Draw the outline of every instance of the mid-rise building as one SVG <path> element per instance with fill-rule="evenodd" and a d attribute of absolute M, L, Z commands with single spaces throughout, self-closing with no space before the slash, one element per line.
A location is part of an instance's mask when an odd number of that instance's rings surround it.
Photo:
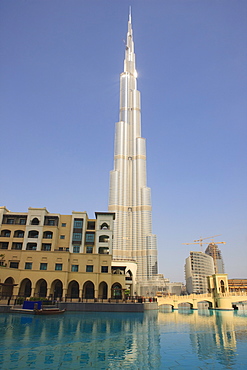
<path fill-rule="evenodd" d="M 116 123 L 115 134 L 114 167 L 110 174 L 109 207 L 109 211 L 115 213 L 116 217 L 114 223 L 113 257 L 121 260 L 134 259 L 137 263 L 137 282 L 141 285 L 152 279 L 157 273 L 157 256 L 156 235 L 152 234 L 152 221 L 151 190 L 147 186 L 146 163 L 146 141 L 141 134 L 141 110 L 140 93 L 137 89 L 137 73 L 136 69 L 131 15 L 129 15 L 128 28 L 125 49 L 124 70 L 120 76 L 120 103 L 119 122 Z M 143 289 L 143 294 L 146 289 Z"/>
<path fill-rule="evenodd" d="M 6 296 L 11 294 L 24 296 L 49 297 L 64 299 L 68 297 L 73 298 L 100 298 L 104 299 L 121 297 L 127 288 L 133 296 L 136 268 L 136 263 L 129 261 L 126 264 L 112 261 L 113 222 L 115 217 L 114 213 L 106 212 L 95 212 L 95 219 L 89 219 L 86 212 L 72 212 L 72 215 L 65 215 L 49 213 L 46 208 L 29 208 L 27 212 L 16 213 L 10 211 L 5 207 L 0 207 L 0 284 L 1 294 Z"/>
<path fill-rule="evenodd" d="M 190 256 L 186 259 L 185 266 L 185 272 L 186 290 L 188 294 L 194 293 L 199 294 L 206 293 L 208 290 L 207 280 L 207 276 L 210 276 L 214 274 L 214 262 L 212 257 L 202 252 L 190 252 Z"/>
<path fill-rule="evenodd" d="M 213 243 L 210 243 L 206 249 L 205 252 L 205 254 L 209 255 L 213 258 L 214 262 L 215 275 L 216 274 L 221 273 L 225 273 L 223 260 L 221 252 L 217 244 Z"/>

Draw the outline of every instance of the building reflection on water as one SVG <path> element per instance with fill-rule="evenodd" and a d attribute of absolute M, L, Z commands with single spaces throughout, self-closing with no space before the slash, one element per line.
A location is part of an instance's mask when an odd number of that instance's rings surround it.
<path fill-rule="evenodd" d="M 63 316 L 50 316 L 44 317 L 15 314 L 0 314 L 0 368 L 7 369 L 21 368 L 46 369 L 111 369 L 115 368 L 134 369 L 161 369 L 176 366 L 184 367 L 189 362 L 193 368 L 219 365 L 228 368 L 236 367 L 241 359 L 245 357 L 244 350 L 239 355 L 238 344 L 247 342 L 247 316 L 235 315 L 235 312 L 195 311 L 188 310 L 165 313 L 151 311 L 143 314 L 139 313 L 68 313 Z"/>
<path fill-rule="evenodd" d="M 18 368 L 31 366 L 36 369 L 46 365 L 56 365 L 52 368 L 94 368 L 112 368 L 118 366 L 125 368 L 131 368 L 131 364 L 146 363 L 149 368 L 160 368 L 160 355 L 158 320 L 158 312 L 154 311 L 147 314 L 95 313 L 66 314 L 58 317 L 41 317 L 22 315 L 0 315 L 0 327 L 5 329 L 0 339 L 0 365 L 18 364 Z"/>
<path fill-rule="evenodd" d="M 174 320 L 177 325 L 186 322 L 189 326 L 189 336 L 193 352 L 197 354 L 199 360 L 203 360 L 209 363 L 211 359 L 216 359 L 216 362 L 230 369 L 234 365 L 237 354 L 237 339 L 240 328 L 245 328 L 244 340 L 247 342 L 247 333 L 246 329 L 247 323 L 247 315 L 242 316 L 233 311 L 224 311 L 204 310 L 194 311 L 185 309 L 170 313 L 170 319 Z M 160 314 L 158 322 L 163 324 L 169 320 L 169 314 Z"/>

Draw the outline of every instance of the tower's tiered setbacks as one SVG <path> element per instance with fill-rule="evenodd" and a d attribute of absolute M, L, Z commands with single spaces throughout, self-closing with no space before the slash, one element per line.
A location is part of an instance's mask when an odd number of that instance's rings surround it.
<path fill-rule="evenodd" d="M 157 274 L 157 256 L 156 235 L 152 234 L 152 226 L 151 191 L 146 184 L 146 146 L 145 139 L 141 137 L 141 124 L 140 93 L 137 89 L 137 75 L 135 63 L 135 58 L 131 15 L 129 16 L 124 65 L 124 70 L 120 77 L 120 105 L 119 122 L 116 123 L 115 136 L 114 163 L 114 169 L 110 174 L 109 212 L 115 212 L 116 216 L 114 228 L 113 253 L 113 257 L 119 259 L 135 259 L 137 263 L 137 282 L 143 282 L 152 279 L 153 275 Z"/>

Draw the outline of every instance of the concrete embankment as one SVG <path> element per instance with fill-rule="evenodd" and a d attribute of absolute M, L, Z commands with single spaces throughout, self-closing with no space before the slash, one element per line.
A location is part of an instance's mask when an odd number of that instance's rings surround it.
<path fill-rule="evenodd" d="M 66 311 L 70 311 L 91 312 L 143 312 L 146 310 L 154 310 L 158 309 L 158 305 L 157 302 L 147 303 L 127 303 L 129 304 L 123 303 L 91 303 L 65 302 L 60 302 L 57 306 L 61 309 L 66 309 Z"/>
<path fill-rule="evenodd" d="M 5 305 L 0 305 L 0 313 L 6 313 L 10 312 L 10 310 L 11 306 Z"/>

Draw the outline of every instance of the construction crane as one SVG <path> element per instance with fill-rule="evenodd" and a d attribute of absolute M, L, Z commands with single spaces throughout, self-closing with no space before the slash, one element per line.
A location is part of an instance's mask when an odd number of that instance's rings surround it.
<path fill-rule="evenodd" d="M 181 243 L 184 245 L 199 244 L 201 248 L 201 252 L 202 250 L 203 244 L 213 244 L 211 245 L 217 244 L 215 243 L 214 242 L 214 238 L 219 236 L 222 234 L 218 234 L 220 235 L 217 235 L 209 237 L 203 238 L 201 237 L 200 239 L 196 240 L 195 239 L 193 243 Z M 211 243 L 205 242 L 202 241 L 206 239 L 212 239 L 213 241 Z M 226 242 L 217 242 L 218 245 L 219 244 L 226 244 Z"/>

